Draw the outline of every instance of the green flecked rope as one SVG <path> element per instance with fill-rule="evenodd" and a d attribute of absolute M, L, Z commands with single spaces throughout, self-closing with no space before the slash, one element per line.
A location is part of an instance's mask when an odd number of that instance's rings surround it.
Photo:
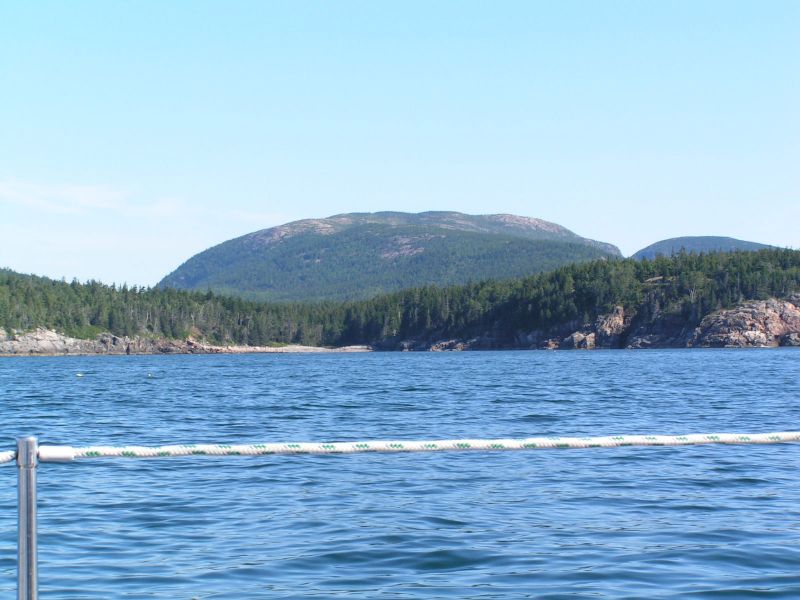
<path fill-rule="evenodd" d="M 765 444 L 800 441 L 800 431 L 763 433 L 718 433 L 675 435 L 628 435 L 593 437 L 536 437 L 517 439 L 483 439 L 413 440 L 391 440 L 317 443 L 311 442 L 289 443 L 223 444 L 204 444 L 170 445 L 152 447 L 142 446 L 93 446 L 81 447 L 59 446 L 39 446 L 39 459 L 44 462 L 54 462 L 93 458 L 118 457 L 141 458 L 189 456 L 252 456 L 298 454 L 345 454 L 371 452 L 493 451 L 547 449 L 602 448 L 636 446 L 676 446 L 706 444 Z M 14 452 L 1 454 L 0 463 L 14 460 Z M 3 460 L 10 453 L 12 458 Z"/>

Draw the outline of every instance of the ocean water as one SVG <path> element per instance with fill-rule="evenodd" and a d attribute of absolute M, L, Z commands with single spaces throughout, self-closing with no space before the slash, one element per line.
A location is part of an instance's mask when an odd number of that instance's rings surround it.
<path fill-rule="evenodd" d="M 379 598 L 415 599 L 568 598 L 800 598 L 800 443 L 764 446 L 718 446 L 531 451 L 527 452 L 90 460 L 39 467 L 40 593 L 44 599 Z M 16 358 L 0 359 L 0 448 L 11 449 L 17 436 L 34 434 L 47 444 L 142 444 L 523 436 L 800 430 L 800 350 L 641 351 Z M 0 470 L 0 598 L 13 598 L 16 580 L 16 469 L 11 463 Z"/>

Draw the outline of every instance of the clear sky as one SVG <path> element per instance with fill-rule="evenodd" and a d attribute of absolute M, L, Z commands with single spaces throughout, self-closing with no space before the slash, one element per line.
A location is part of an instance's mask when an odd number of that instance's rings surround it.
<path fill-rule="evenodd" d="M 663 2 L 438 2 L 168 1 L 7 1 L 0 3 L 0 266 L 50 276 L 152 285 L 196 252 L 232 237 L 292 220 L 356 211 L 454 210 L 471 213 L 512 213 L 555 221 L 585 236 L 617 244 L 626 255 L 659 239 L 684 235 L 726 235 L 783 246 L 800 247 L 800 2 L 673 1 Z"/>

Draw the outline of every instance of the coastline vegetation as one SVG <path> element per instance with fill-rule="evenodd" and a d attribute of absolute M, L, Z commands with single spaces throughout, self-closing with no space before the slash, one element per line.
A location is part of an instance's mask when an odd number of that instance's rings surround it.
<path fill-rule="evenodd" d="M 87 340 L 104 331 L 120 336 L 140 336 L 184 339 L 189 337 L 215 344 L 271 345 L 292 344 L 336 346 L 379 343 L 386 340 L 464 338 L 485 335 L 507 340 L 517 332 L 553 329 L 564 323 L 590 322 L 620 305 L 644 319 L 665 314 L 679 317 L 692 326 L 709 313 L 747 300 L 786 296 L 800 290 L 800 250 L 770 249 L 753 252 L 683 254 L 651 260 L 605 259 L 570 265 L 549 272 L 506 281 L 485 281 L 449 287 L 424 286 L 353 302 L 298 302 L 262 303 L 205 292 L 109 285 L 96 282 L 66 282 L 0 269 L 0 329 L 24 331 L 44 327 Z"/>

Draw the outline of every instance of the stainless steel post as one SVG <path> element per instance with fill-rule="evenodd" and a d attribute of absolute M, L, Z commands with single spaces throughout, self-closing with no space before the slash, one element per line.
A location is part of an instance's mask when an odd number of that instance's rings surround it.
<path fill-rule="evenodd" d="M 18 487 L 18 600 L 38 600 L 37 548 L 37 488 L 36 484 L 38 455 L 38 442 L 36 437 L 28 437 L 17 440 Z"/>

